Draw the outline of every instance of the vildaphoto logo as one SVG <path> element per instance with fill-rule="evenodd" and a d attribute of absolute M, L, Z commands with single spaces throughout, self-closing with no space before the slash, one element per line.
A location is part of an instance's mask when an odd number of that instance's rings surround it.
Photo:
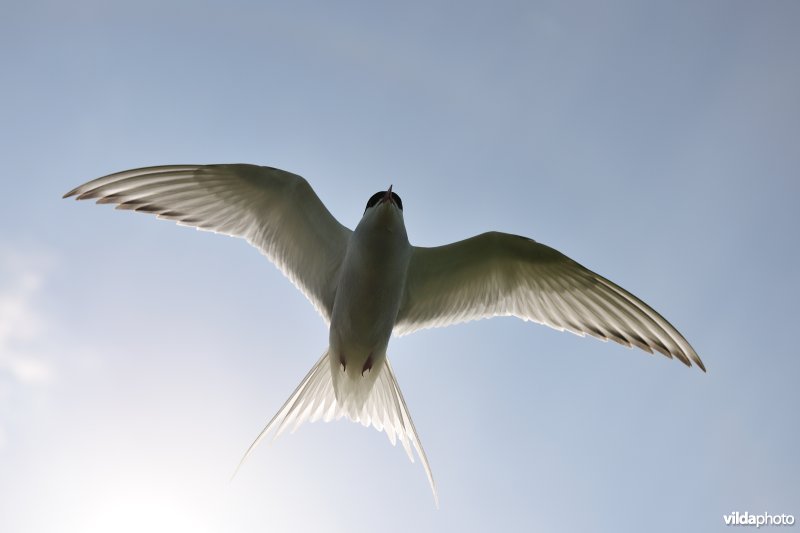
<path fill-rule="evenodd" d="M 733 512 L 727 515 L 723 515 L 724 525 L 754 526 L 758 528 L 762 526 L 790 526 L 794 525 L 795 520 L 793 515 L 787 514 L 771 515 L 767 513 L 759 514 L 751 514 L 747 512 L 742 513 L 738 512 Z"/>

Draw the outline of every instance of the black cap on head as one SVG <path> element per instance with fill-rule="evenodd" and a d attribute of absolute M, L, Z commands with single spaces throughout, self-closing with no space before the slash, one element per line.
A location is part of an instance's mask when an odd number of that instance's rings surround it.
<path fill-rule="evenodd" d="M 380 191 L 372 195 L 368 201 L 365 210 L 376 205 L 382 198 L 386 195 L 387 191 Z M 401 211 L 403 210 L 402 201 L 399 196 L 395 192 L 391 192 L 392 199 Z"/>

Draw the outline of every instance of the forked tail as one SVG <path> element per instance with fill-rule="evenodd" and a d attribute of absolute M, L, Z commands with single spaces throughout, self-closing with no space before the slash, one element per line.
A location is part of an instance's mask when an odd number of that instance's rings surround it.
<path fill-rule="evenodd" d="M 414 462 L 413 447 L 421 460 L 438 508 L 438 498 L 435 482 L 425 453 L 387 357 L 366 401 L 361 409 L 355 412 L 347 411 L 337 402 L 333 386 L 328 351 L 326 351 L 313 367 L 281 408 L 264 428 L 245 453 L 236 470 L 237 471 L 260 441 L 274 430 L 273 440 L 289 427 L 292 433 L 305 421 L 315 422 L 320 419 L 326 422 L 346 416 L 350 419 L 365 426 L 373 426 L 379 431 L 385 431 L 393 446 L 399 440 L 402 444 L 410 460 Z"/>

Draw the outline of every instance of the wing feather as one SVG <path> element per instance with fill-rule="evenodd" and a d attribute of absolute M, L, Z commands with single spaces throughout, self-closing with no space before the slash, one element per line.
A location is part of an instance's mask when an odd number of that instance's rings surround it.
<path fill-rule="evenodd" d="M 415 247 L 410 261 L 405 292 L 394 330 L 395 334 L 402 335 L 424 328 L 439 327 L 467 321 L 496 316 L 513 316 L 547 325 L 558 330 L 566 330 L 581 336 L 588 334 L 605 341 L 611 340 L 628 347 L 635 346 L 649 353 L 656 351 L 670 358 L 675 357 L 688 366 L 693 362 L 705 371 L 703 363 L 686 339 L 664 318 L 640 299 L 603 277 L 591 271 L 557 251 L 527 238 L 496 232 L 490 232 L 445 246 L 430 248 Z"/>
<path fill-rule="evenodd" d="M 326 321 L 330 321 L 336 282 L 351 231 L 339 223 L 324 206 L 305 179 L 297 175 L 269 167 L 239 164 L 224 165 L 174 165 L 132 169 L 95 179 L 68 192 L 64 197 L 74 196 L 79 200 L 94 200 L 100 204 L 115 204 L 117 209 L 147 213 L 198 229 L 244 238 L 268 257 L 307 297 Z"/>

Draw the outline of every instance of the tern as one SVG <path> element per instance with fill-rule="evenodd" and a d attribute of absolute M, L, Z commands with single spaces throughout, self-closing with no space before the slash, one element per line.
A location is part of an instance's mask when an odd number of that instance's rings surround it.
<path fill-rule="evenodd" d="M 63 195 L 145 213 L 199 229 L 244 238 L 269 258 L 309 299 L 329 327 L 329 347 L 245 453 L 242 462 L 265 436 L 274 430 L 274 438 L 287 428 L 293 430 L 306 421 L 346 418 L 385 432 L 393 445 L 399 439 L 413 463 L 413 447 L 421 461 L 438 507 L 438 498 L 432 471 L 387 356 L 389 337 L 493 316 L 512 316 L 583 336 L 587 335 L 667 356 L 706 371 L 701 359 L 683 336 L 657 312 L 634 295 L 555 250 L 530 238 L 493 231 L 439 247 L 411 246 L 406 232 L 401 198 L 390 188 L 371 195 L 356 230 L 350 230 L 335 219 L 303 177 L 275 168 L 243 164 L 157 166 L 118 172 L 86 183 Z"/>

